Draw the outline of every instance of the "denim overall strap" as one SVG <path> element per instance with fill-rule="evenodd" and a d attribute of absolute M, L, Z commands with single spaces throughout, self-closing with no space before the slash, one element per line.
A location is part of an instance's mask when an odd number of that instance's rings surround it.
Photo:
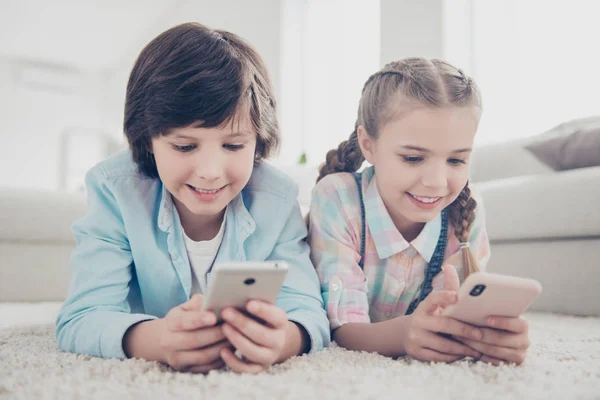
<path fill-rule="evenodd" d="M 363 197 L 361 179 L 362 173 L 357 172 L 353 174 L 357 185 L 359 196 L 361 212 L 361 242 L 360 255 L 361 257 L 359 263 L 360 268 L 364 270 L 364 264 L 365 242 L 365 211 Z"/>
<path fill-rule="evenodd" d="M 444 209 L 441 214 L 442 220 L 440 235 L 435 250 L 427 267 L 425 275 L 425 279 L 421 287 L 421 292 L 418 298 L 414 299 L 407 310 L 406 315 L 412 314 L 421 301 L 423 301 L 432 290 L 432 283 L 433 279 L 441 270 L 445 253 L 447 241 L 448 227 L 448 218 L 447 211 Z"/>

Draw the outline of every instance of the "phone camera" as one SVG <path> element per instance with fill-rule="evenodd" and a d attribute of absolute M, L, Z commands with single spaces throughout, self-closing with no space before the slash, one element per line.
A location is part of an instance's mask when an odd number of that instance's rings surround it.
<path fill-rule="evenodd" d="M 470 295 L 473 296 L 478 296 L 484 291 L 486 286 L 481 284 L 480 284 L 478 285 L 477 285 L 470 291 Z"/>
<path fill-rule="evenodd" d="M 244 280 L 244 284 L 249 286 L 250 285 L 254 284 L 255 283 L 255 279 L 253 278 L 248 278 Z"/>

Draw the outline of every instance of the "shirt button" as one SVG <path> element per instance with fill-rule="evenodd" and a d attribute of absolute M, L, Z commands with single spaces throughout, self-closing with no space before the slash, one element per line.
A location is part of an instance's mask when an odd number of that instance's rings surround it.
<path fill-rule="evenodd" d="M 337 283 L 333 283 L 332 285 L 331 283 L 331 289 L 332 291 L 336 291 L 339 290 L 339 285 Z"/>

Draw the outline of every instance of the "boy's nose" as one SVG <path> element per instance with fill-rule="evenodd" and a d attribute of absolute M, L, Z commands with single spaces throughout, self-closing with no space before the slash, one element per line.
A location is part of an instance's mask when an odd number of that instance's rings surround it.
<path fill-rule="evenodd" d="M 220 178 L 222 169 L 221 166 L 221 161 L 215 156 L 206 155 L 202 156 L 202 155 L 197 158 L 196 164 L 196 172 L 197 176 L 207 181 L 214 181 Z"/>

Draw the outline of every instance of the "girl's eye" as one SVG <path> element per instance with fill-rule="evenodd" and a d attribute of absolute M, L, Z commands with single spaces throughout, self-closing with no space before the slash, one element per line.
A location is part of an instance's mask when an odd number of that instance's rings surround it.
<path fill-rule="evenodd" d="M 194 145 L 185 145 L 181 146 L 177 145 L 173 145 L 173 148 L 178 151 L 181 152 L 189 152 L 195 149 L 197 147 Z"/>
<path fill-rule="evenodd" d="M 420 162 L 423 161 L 423 157 L 417 156 L 403 156 L 401 157 L 405 160 L 404 161 L 410 164 L 415 164 Z"/>
<path fill-rule="evenodd" d="M 243 144 L 224 144 L 223 147 L 231 151 L 236 151 L 240 150 L 245 147 L 244 146 Z"/>
<path fill-rule="evenodd" d="M 453 165 L 458 165 L 465 164 L 467 163 L 463 160 L 459 159 L 449 159 L 448 162 L 449 163 Z"/>

